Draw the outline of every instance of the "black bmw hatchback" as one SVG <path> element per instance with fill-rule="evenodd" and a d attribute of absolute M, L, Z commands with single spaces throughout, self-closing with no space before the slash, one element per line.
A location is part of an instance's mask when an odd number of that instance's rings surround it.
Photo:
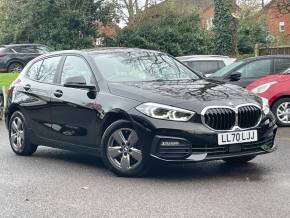
<path fill-rule="evenodd" d="M 8 108 L 6 112 L 6 122 L 13 151 L 19 155 L 30 155 L 34 153 L 39 145 L 54 147 L 101 156 L 106 166 L 118 175 L 125 176 L 136 176 L 144 174 L 152 164 L 160 161 L 174 163 L 180 163 L 206 161 L 220 159 L 230 163 L 244 163 L 253 159 L 258 155 L 269 153 L 275 150 L 274 140 L 276 133 L 276 127 L 274 118 L 268 107 L 267 101 L 239 87 L 218 82 L 204 79 L 170 56 L 160 52 L 136 49 L 110 48 L 96 50 L 55 52 L 37 58 L 28 64 L 11 87 L 8 93 Z"/>

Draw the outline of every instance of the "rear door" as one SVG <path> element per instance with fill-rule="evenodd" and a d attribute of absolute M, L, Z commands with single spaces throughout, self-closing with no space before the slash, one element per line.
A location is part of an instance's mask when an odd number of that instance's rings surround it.
<path fill-rule="evenodd" d="M 39 61 L 33 64 L 26 74 L 26 79 L 22 83 L 21 91 L 17 97 L 28 118 L 29 126 L 32 130 L 38 137 L 45 138 L 50 138 L 51 132 L 51 98 L 50 98 L 53 85 L 56 80 L 56 76 L 60 65 L 61 58 L 63 58 L 59 56 L 54 57 L 50 57 Z"/>
<path fill-rule="evenodd" d="M 69 145 L 75 146 L 96 147 L 98 122 L 101 115 L 101 106 L 97 104 L 96 99 L 89 96 L 89 90 L 80 88 L 73 88 L 64 86 L 66 82 L 69 78 L 78 77 L 80 76 L 86 79 L 86 85 L 91 85 L 96 87 L 96 79 L 87 61 L 82 56 L 68 55 L 64 61 L 63 66 L 59 80 L 59 85 L 54 87 L 51 96 L 53 104 L 52 117 L 52 131 L 53 138 L 60 141 L 64 145 L 71 146 Z"/>

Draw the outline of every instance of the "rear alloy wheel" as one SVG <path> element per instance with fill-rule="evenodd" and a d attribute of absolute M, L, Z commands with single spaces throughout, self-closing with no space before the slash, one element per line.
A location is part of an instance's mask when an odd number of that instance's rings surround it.
<path fill-rule="evenodd" d="M 290 98 L 283 98 L 274 103 L 273 108 L 273 113 L 274 113 L 277 120 L 277 124 L 282 127 L 285 127 L 290 126 Z"/>
<path fill-rule="evenodd" d="M 8 72 L 21 72 L 24 68 L 24 66 L 20 63 L 15 62 L 15 63 L 10 64 L 8 68 Z"/>
<path fill-rule="evenodd" d="M 102 152 L 104 162 L 107 167 L 115 173 L 120 176 L 138 176 L 142 175 L 146 172 L 148 168 L 146 167 L 144 155 L 142 146 L 139 145 L 139 140 L 138 136 L 136 132 L 128 121 L 121 120 L 114 123 L 106 130 L 104 134 L 102 143 L 103 147 Z"/>
<path fill-rule="evenodd" d="M 12 116 L 9 123 L 9 134 L 10 144 L 13 151 L 18 155 L 26 156 L 31 155 L 37 150 L 37 146 L 35 145 L 30 144 L 29 140 L 29 136 L 27 130 L 24 117 L 22 113 L 18 111 L 12 115 Z"/>
<path fill-rule="evenodd" d="M 238 164 L 236 165 L 243 164 L 244 164 L 254 159 L 255 159 L 256 156 L 246 156 L 244 157 L 239 157 L 231 158 L 223 159 L 226 163 L 233 164 Z"/>

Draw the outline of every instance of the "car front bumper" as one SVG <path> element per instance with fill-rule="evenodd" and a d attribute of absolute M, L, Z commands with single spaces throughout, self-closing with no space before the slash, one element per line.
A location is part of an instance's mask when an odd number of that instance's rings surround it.
<path fill-rule="evenodd" d="M 143 144 L 148 155 L 155 160 L 174 163 L 179 163 L 208 161 L 235 157 L 260 155 L 270 153 L 276 150 L 275 139 L 277 128 L 273 115 L 271 114 L 262 118 L 259 126 L 251 130 L 258 130 L 258 140 L 257 142 L 226 145 L 218 145 L 218 134 L 223 132 L 217 132 L 206 127 L 202 124 L 197 122 L 176 122 L 153 119 L 140 114 L 139 112 L 135 111 L 131 118 L 141 137 L 141 144 Z"/>

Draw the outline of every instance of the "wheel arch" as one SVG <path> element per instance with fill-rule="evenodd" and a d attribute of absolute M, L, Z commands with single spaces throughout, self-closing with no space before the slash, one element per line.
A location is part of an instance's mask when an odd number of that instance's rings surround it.
<path fill-rule="evenodd" d="M 271 108 L 272 111 L 273 109 L 273 108 L 276 102 L 284 98 L 290 98 L 290 95 L 282 95 L 280 96 L 273 101 L 270 108 Z"/>
<path fill-rule="evenodd" d="M 6 70 L 8 71 L 11 64 L 16 63 L 21 64 L 24 68 L 26 64 L 25 63 L 25 62 L 20 59 L 18 59 L 14 58 L 14 59 L 9 60 L 7 64 L 7 69 Z"/>

